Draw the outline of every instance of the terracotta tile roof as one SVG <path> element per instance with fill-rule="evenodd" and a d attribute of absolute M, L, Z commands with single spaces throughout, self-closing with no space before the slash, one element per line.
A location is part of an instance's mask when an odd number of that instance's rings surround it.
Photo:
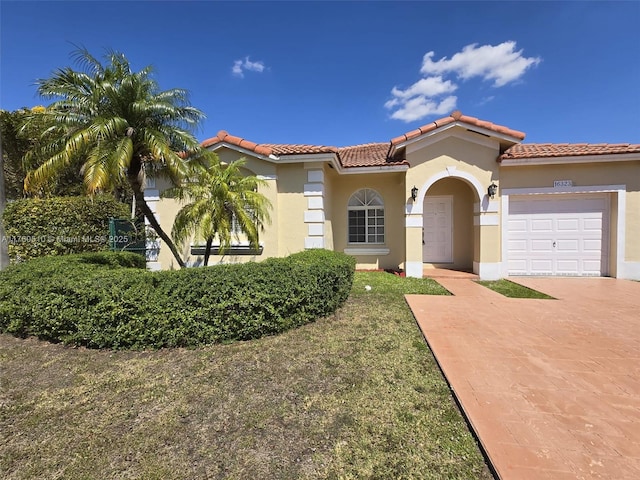
<path fill-rule="evenodd" d="M 322 146 L 298 144 L 258 144 L 242 138 L 228 134 L 229 133 L 221 129 L 216 136 L 203 141 L 201 145 L 206 148 L 222 142 L 228 143 L 265 156 L 274 155 L 278 156 L 285 155 L 309 154 L 322 153 L 337 153 L 338 148 L 330 146 Z"/>
<path fill-rule="evenodd" d="M 336 154 L 342 166 L 346 168 L 353 167 L 397 165 L 408 164 L 404 159 L 395 158 L 391 159 L 387 157 L 390 149 L 390 143 L 372 143 L 338 148 L 331 146 L 325 146 L 298 144 L 258 144 L 229 134 L 222 129 L 216 136 L 203 141 L 201 145 L 206 148 L 222 142 L 237 146 L 264 156 L 282 156 L 308 154 L 331 153 Z"/>
<path fill-rule="evenodd" d="M 500 161 L 506 159 L 540 158 L 557 157 L 582 156 L 619 154 L 634 153 L 640 153 L 640 144 L 589 144 L 585 143 L 575 144 L 547 144 L 516 144 L 505 151 L 498 159 Z"/>
<path fill-rule="evenodd" d="M 443 118 L 393 139 L 389 142 L 373 143 L 336 148 L 332 146 L 326 146 L 299 144 L 257 144 L 243 138 L 231 135 L 223 130 L 219 131 L 216 136 L 202 142 L 202 147 L 209 147 L 223 142 L 229 144 L 234 145 L 263 156 L 279 156 L 331 153 L 336 154 L 342 166 L 346 168 L 355 167 L 409 165 L 404 156 L 403 148 L 396 152 L 395 146 L 405 141 L 454 122 L 461 122 L 480 127 L 519 139 L 523 139 L 525 134 L 505 127 L 464 115 L 460 111 L 455 111 L 449 116 Z"/>
<path fill-rule="evenodd" d="M 335 154 L 344 168 L 407 165 L 403 148 L 394 148 L 399 144 L 454 122 L 460 122 L 480 127 L 521 140 L 525 137 L 524 133 L 465 115 L 456 110 L 450 115 L 393 139 L 389 142 L 370 143 L 336 148 L 332 146 L 297 144 L 259 144 L 230 134 L 222 129 L 217 135 L 202 142 L 202 147 L 209 147 L 222 142 L 240 147 L 260 155 L 281 157 L 282 156 L 326 153 Z M 514 144 L 499 157 L 498 161 L 506 159 L 557 157 L 635 153 L 640 153 L 640 144 Z"/>
<path fill-rule="evenodd" d="M 499 125 L 473 117 L 464 115 L 459 111 L 454 111 L 451 115 L 441 118 L 419 128 L 392 139 L 390 144 L 396 145 L 417 137 L 423 134 L 427 133 L 454 122 L 461 122 L 476 126 L 521 140 L 525 139 L 525 133 L 511 129 L 507 127 Z"/>
<path fill-rule="evenodd" d="M 336 147 L 328 146 L 321 146 L 301 144 L 260 144 L 263 146 L 271 149 L 272 154 L 279 156 L 288 155 L 310 154 L 331 153 L 337 153 L 338 149 Z"/>
<path fill-rule="evenodd" d="M 229 134 L 225 130 L 220 130 L 215 137 L 204 140 L 201 144 L 202 147 L 206 148 L 222 142 L 232 144 L 261 155 L 268 156 L 273 153 L 271 148 L 267 146 L 258 144 Z"/>
<path fill-rule="evenodd" d="M 388 156 L 390 149 L 390 144 L 388 143 L 371 143 L 353 146 L 343 147 L 339 148 L 338 152 L 341 162 L 344 167 L 360 167 L 373 166 L 396 165 L 408 164 L 404 159 L 390 158 Z"/>

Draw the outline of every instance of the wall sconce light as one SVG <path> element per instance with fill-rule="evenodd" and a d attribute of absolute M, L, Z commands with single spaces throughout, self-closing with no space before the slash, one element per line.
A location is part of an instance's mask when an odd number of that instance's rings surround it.
<path fill-rule="evenodd" d="M 417 197 L 419 190 L 415 185 L 411 190 L 411 197 L 413 201 L 415 201 Z"/>
<path fill-rule="evenodd" d="M 492 183 L 488 188 L 487 192 L 489 197 L 492 199 L 493 199 L 496 194 L 498 189 L 497 185 L 493 182 Z"/>

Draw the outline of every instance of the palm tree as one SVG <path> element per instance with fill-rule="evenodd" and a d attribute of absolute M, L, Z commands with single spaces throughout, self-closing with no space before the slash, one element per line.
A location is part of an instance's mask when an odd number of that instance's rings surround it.
<path fill-rule="evenodd" d="M 208 266 L 213 240 L 218 237 L 220 254 L 225 253 L 240 233 L 245 234 L 252 249 L 258 249 L 259 233 L 270 220 L 269 210 L 271 206 L 270 200 L 256 190 L 267 183 L 253 175 L 244 175 L 242 169 L 246 162 L 242 158 L 225 166 L 214 155 L 207 166 L 200 164 L 193 164 L 191 179 L 182 185 L 166 191 L 164 195 L 187 203 L 176 215 L 172 231 L 172 237 L 177 244 L 182 245 L 193 236 L 206 240 L 204 266 Z"/>
<path fill-rule="evenodd" d="M 177 185 L 185 173 L 189 163 L 186 158 L 195 159 L 205 153 L 191 131 L 205 117 L 202 112 L 189 105 L 187 91 L 180 89 L 160 91 L 157 82 L 151 78 L 152 68 L 148 66 L 137 72 L 133 71 L 126 57 L 118 52 L 107 52 L 105 66 L 84 49 L 75 51 L 75 59 L 83 68 L 79 72 L 69 67 L 55 71 L 50 78 L 37 81 L 39 94 L 45 98 L 56 99 L 41 115 L 46 115 L 52 128 L 62 132 L 59 137 L 43 146 L 37 154 L 46 156 L 47 160 L 28 175 L 25 181 L 25 190 L 37 193 L 43 184 L 55 178 L 77 159 L 81 157 L 84 188 L 87 193 L 109 192 L 128 184 L 133 192 L 137 206 L 161 239 L 165 242 L 182 268 L 184 263 L 170 237 L 163 231 L 144 198 L 144 183 L 146 174 L 164 175 Z"/>

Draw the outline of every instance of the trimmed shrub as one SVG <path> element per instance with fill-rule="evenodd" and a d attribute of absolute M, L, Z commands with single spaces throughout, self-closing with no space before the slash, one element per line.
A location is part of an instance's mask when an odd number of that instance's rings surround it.
<path fill-rule="evenodd" d="M 324 250 L 313 250 L 292 255 L 286 258 L 272 258 L 259 263 L 224 265 L 175 271 L 148 272 L 139 268 L 144 259 L 136 254 L 110 253 L 48 257 L 13 266 L 0 274 L 0 331 L 22 336 L 32 335 L 47 340 L 96 348 L 131 348 L 136 349 L 200 345 L 210 343 L 252 339 L 279 333 L 333 313 L 348 297 L 352 285 L 355 262 L 353 258 L 343 254 Z"/>
<path fill-rule="evenodd" d="M 87 197 L 58 197 L 42 199 L 21 199 L 8 204 L 3 214 L 3 219 L 10 258 L 14 261 L 22 261 L 47 255 L 59 255 L 86 252 L 105 251 L 109 246 L 109 218 L 128 218 L 130 214 L 130 207 L 117 201 L 112 196 L 100 195 L 93 198 Z"/>

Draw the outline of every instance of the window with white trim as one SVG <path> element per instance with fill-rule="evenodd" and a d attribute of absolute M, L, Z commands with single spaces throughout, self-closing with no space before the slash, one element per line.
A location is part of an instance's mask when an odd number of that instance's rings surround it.
<path fill-rule="evenodd" d="M 348 203 L 348 241 L 351 245 L 355 243 L 362 244 L 384 244 L 385 223 L 384 214 L 384 203 L 381 196 L 374 190 L 365 188 L 358 191 L 351 196 Z"/>

